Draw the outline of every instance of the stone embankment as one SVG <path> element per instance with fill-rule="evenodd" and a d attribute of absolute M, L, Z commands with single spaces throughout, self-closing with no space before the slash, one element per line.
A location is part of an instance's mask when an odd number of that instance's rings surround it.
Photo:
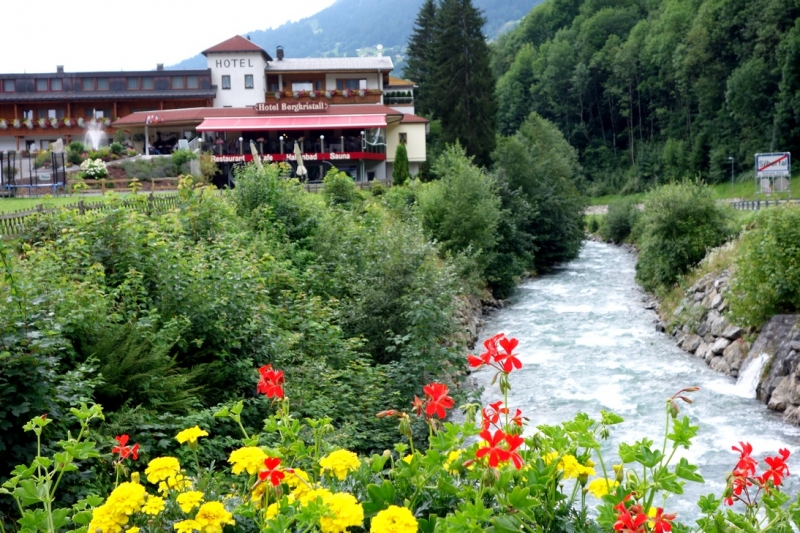
<path fill-rule="evenodd" d="M 462 327 L 459 340 L 468 346 L 470 349 L 474 347 L 478 340 L 480 331 L 484 324 L 484 316 L 493 310 L 505 307 L 505 301 L 493 299 L 488 293 L 482 298 L 472 295 L 459 298 L 456 304 L 456 318 L 458 322 Z"/>
<path fill-rule="evenodd" d="M 655 327 L 673 336 L 681 349 L 702 359 L 713 369 L 736 378 L 750 362 L 759 359 L 762 354 L 766 354 L 756 390 L 757 398 L 774 411 L 783 412 L 786 421 L 800 426 L 800 315 L 777 315 L 758 330 L 741 328 L 730 322 L 726 316 L 728 305 L 726 298 L 730 276 L 729 271 L 725 270 L 720 273 L 710 273 L 700 279 L 689 288 L 683 301 L 670 317 L 663 317 Z"/>

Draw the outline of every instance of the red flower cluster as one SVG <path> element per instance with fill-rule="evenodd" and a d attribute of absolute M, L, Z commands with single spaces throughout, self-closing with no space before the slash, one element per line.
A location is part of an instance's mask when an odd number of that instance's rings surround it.
<path fill-rule="evenodd" d="M 507 434 L 498 428 L 493 434 L 489 429 L 484 429 L 479 435 L 485 442 L 476 453 L 476 460 L 488 456 L 489 466 L 496 468 L 500 462 L 511 461 L 518 470 L 524 465 L 522 458 L 516 450 L 524 443 L 524 439 L 520 435 Z"/>
<path fill-rule="evenodd" d="M 431 418 L 435 415 L 442 419 L 446 418 L 446 410 L 452 408 L 454 404 L 454 400 L 447 395 L 449 391 L 448 387 L 441 383 L 431 383 L 422 388 L 426 398 L 424 401 L 415 396 L 412 406 L 419 417 L 424 409 L 426 418 Z"/>
<path fill-rule="evenodd" d="M 264 462 L 266 469 L 259 472 L 259 477 L 262 482 L 269 478 L 270 483 L 274 486 L 278 486 L 285 477 L 284 471 L 278 469 L 281 462 L 280 458 L 267 457 Z"/>
<path fill-rule="evenodd" d="M 790 474 L 786 463 L 791 453 L 786 449 L 780 449 L 777 456 L 764 458 L 769 468 L 760 476 L 756 476 L 758 462 L 751 456 L 753 449 L 749 443 L 740 442 L 740 447 L 733 446 L 732 450 L 739 452 L 740 457 L 728 480 L 728 489 L 726 493 L 725 503 L 732 506 L 735 500 L 742 501 L 748 506 L 753 504 L 757 498 L 758 493 L 751 498 L 748 488 L 755 485 L 761 490 L 769 491 L 770 486 L 769 481 L 774 488 L 781 485 L 784 477 Z"/>
<path fill-rule="evenodd" d="M 482 416 L 483 420 L 482 425 L 484 430 L 489 429 L 492 425 L 499 429 L 501 428 L 498 425 L 501 413 L 507 415 L 511 413 L 508 408 L 503 406 L 503 401 L 497 401 L 482 409 Z M 516 425 L 521 427 L 528 418 L 522 416 L 522 411 L 517 409 L 511 418 L 511 422 Z"/>
<path fill-rule="evenodd" d="M 118 444 L 118 445 L 112 448 L 112 454 L 119 454 L 119 461 L 131 458 L 134 460 L 138 460 L 138 456 L 139 444 L 137 443 L 132 446 L 127 446 L 130 437 L 126 434 L 114 437 Z"/>
<path fill-rule="evenodd" d="M 646 526 L 648 518 L 641 505 L 637 504 L 629 507 L 626 505 L 632 494 L 628 494 L 621 502 L 614 507 L 617 514 L 617 520 L 613 526 L 614 530 L 623 533 L 644 533 L 647 531 Z M 672 521 L 676 518 L 676 513 L 664 513 L 662 507 L 656 508 L 656 514 L 650 521 L 651 531 L 654 533 L 669 533 L 672 529 Z"/>
<path fill-rule="evenodd" d="M 522 363 L 512 351 L 518 346 L 518 340 L 515 338 L 505 338 L 505 334 L 501 333 L 489 338 L 484 342 L 485 352 L 479 356 L 469 355 L 468 360 L 471 367 L 478 368 L 487 365 L 507 374 L 511 372 L 515 369 L 522 369 Z"/>
<path fill-rule="evenodd" d="M 281 371 L 273 370 L 271 364 L 259 367 L 260 379 L 257 388 L 258 393 L 266 394 L 268 398 L 274 398 L 272 397 L 283 398 L 284 396 L 284 391 L 283 387 L 284 381 L 284 373 Z"/>

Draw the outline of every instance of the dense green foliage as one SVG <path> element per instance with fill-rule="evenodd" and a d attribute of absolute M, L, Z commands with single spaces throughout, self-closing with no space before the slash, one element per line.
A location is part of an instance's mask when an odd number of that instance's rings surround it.
<path fill-rule="evenodd" d="M 532 110 L 557 124 L 570 143 L 577 148 L 594 193 L 643 190 L 662 183 L 699 175 L 707 182 L 717 182 L 730 177 L 730 157 L 734 157 L 738 170 L 750 168 L 755 152 L 800 150 L 800 75 L 797 68 L 800 51 L 800 4 L 797 0 L 619 0 L 611 2 L 591 0 L 549 0 L 532 10 L 515 30 L 500 37 L 493 54 L 493 70 L 498 79 L 498 125 L 502 134 L 513 134 Z"/>
<path fill-rule="evenodd" d="M 646 290 L 653 291 L 668 288 L 705 256 L 707 250 L 717 246 L 732 234 L 729 214 L 724 207 L 715 202 L 706 186 L 685 182 L 667 185 L 655 190 L 646 197 L 644 210 L 641 220 L 640 254 L 636 267 L 636 279 Z"/>
<path fill-rule="evenodd" d="M 792 205 L 759 211 L 749 229 L 744 232 L 735 261 L 735 274 L 732 280 L 729 298 L 731 315 L 739 324 L 749 326 L 760 326 L 774 315 L 784 313 L 796 313 L 800 308 L 800 208 Z"/>
<path fill-rule="evenodd" d="M 621 243 L 630 236 L 635 226 L 640 214 L 636 201 L 628 198 L 625 198 L 612 202 L 608 206 L 608 212 L 600 229 L 601 235 L 605 240 L 609 240 L 616 243 Z"/>
<path fill-rule="evenodd" d="M 404 143 L 399 143 L 396 149 L 392 176 L 394 185 L 404 185 L 410 178 L 408 156 L 406 147 Z"/>
<path fill-rule="evenodd" d="M 429 0 L 420 9 L 408 47 L 409 74 L 419 86 L 418 92 L 417 111 L 425 116 L 439 120 L 442 126 L 443 141 L 450 144 L 459 142 L 479 165 L 488 166 L 495 141 L 495 121 L 496 107 L 494 84 L 490 69 L 489 49 L 481 29 L 485 20 L 479 10 L 475 8 L 471 0 L 441 0 L 436 4 Z"/>

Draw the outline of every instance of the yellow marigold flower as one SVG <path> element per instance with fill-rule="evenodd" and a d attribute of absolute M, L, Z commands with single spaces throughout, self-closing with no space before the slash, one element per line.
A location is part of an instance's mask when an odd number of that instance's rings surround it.
<path fill-rule="evenodd" d="M 317 498 L 321 498 L 323 503 L 327 497 L 332 496 L 332 493 L 328 489 L 322 488 L 315 488 L 305 492 L 296 496 L 298 501 L 304 506 L 308 504 L 317 500 Z"/>
<path fill-rule="evenodd" d="M 410 464 L 413 460 L 414 456 L 411 454 L 407 454 L 409 455 L 405 455 L 402 459 L 404 463 Z"/>
<path fill-rule="evenodd" d="M 106 533 L 120 533 L 122 530 L 122 523 L 127 522 L 127 516 L 116 514 L 108 504 L 104 504 L 94 509 L 92 513 L 92 519 L 89 525 L 88 531 Z"/>
<path fill-rule="evenodd" d="M 233 451 L 229 457 L 228 462 L 233 465 L 231 471 L 236 476 L 246 470 L 249 475 L 256 475 L 264 466 L 264 461 L 267 457 L 266 453 L 259 447 L 243 447 Z"/>
<path fill-rule="evenodd" d="M 133 527 L 129 529 L 128 528 L 127 533 L 140 533 L 140 528 L 138 527 Z"/>
<path fill-rule="evenodd" d="M 564 479 L 577 478 L 582 475 L 596 475 L 594 469 L 580 464 L 574 456 L 568 454 L 563 456 L 558 466 L 560 470 L 564 470 Z"/>
<path fill-rule="evenodd" d="M 322 473 L 329 472 L 336 476 L 339 481 L 344 480 L 349 472 L 357 470 L 360 466 L 360 461 L 357 455 L 351 451 L 343 450 L 337 450 L 320 459 L 319 463 L 322 468 Z"/>
<path fill-rule="evenodd" d="M 198 491 L 190 491 L 182 493 L 177 496 L 176 500 L 181 509 L 185 513 L 189 513 L 194 508 L 200 505 L 203 500 L 203 493 Z"/>
<path fill-rule="evenodd" d="M 443 467 L 447 472 L 452 473 L 458 473 L 458 468 L 452 465 L 458 461 L 462 454 L 464 450 L 459 449 L 457 450 L 453 450 L 448 453 L 448 457 L 444 463 Z M 471 464 L 465 468 L 468 470 L 474 470 L 474 464 Z"/>
<path fill-rule="evenodd" d="M 191 481 L 182 474 L 179 474 L 168 478 L 164 481 L 160 482 L 158 488 L 159 492 L 166 494 L 170 489 L 180 491 L 191 488 Z"/>
<path fill-rule="evenodd" d="M 174 523 L 173 527 L 177 533 L 192 533 L 195 531 L 200 531 L 201 527 L 199 523 L 195 520 L 185 520 Z"/>
<path fill-rule="evenodd" d="M 616 480 L 612 480 L 605 478 L 597 478 L 589 482 L 585 489 L 596 498 L 600 498 L 608 493 L 620 484 Z"/>
<path fill-rule="evenodd" d="M 145 473 L 149 482 L 154 484 L 175 476 L 180 472 L 180 464 L 177 458 L 171 457 L 159 457 L 150 461 L 145 471 Z"/>
<path fill-rule="evenodd" d="M 194 520 L 199 524 L 201 533 L 221 533 L 225 524 L 234 525 L 235 521 L 232 514 L 226 510 L 221 502 L 215 501 L 205 503 L 200 507 Z"/>
<path fill-rule="evenodd" d="M 149 496 L 146 502 L 142 508 L 142 512 L 146 514 L 154 516 L 160 514 L 164 510 L 165 506 L 165 502 L 163 498 L 156 496 Z"/>
<path fill-rule="evenodd" d="M 326 497 L 323 501 L 327 505 L 329 512 L 320 518 L 320 526 L 322 533 L 345 533 L 349 527 L 361 526 L 364 519 L 364 513 L 361 505 L 354 496 L 348 493 L 337 493 Z"/>
<path fill-rule="evenodd" d="M 141 485 L 128 482 L 123 482 L 111 492 L 106 503 L 114 513 L 128 516 L 139 511 L 145 502 L 146 494 L 145 488 Z"/>
<path fill-rule="evenodd" d="M 309 475 L 301 469 L 295 468 L 290 474 L 288 471 L 284 481 L 292 489 L 292 493 L 296 498 L 312 489 L 309 476 Z"/>
<path fill-rule="evenodd" d="M 181 444 L 188 443 L 192 444 L 196 443 L 198 438 L 205 437 L 209 435 L 207 431 L 203 430 L 197 426 L 185 429 L 178 433 L 175 438 Z"/>
<path fill-rule="evenodd" d="M 372 520 L 370 530 L 371 533 L 417 533 L 419 524 L 409 509 L 392 505 L 386 509 L 379 512 Z"/>
<path fill-rule="evenodd" d="M 559 453 L 554 451 L 546 454 L 542 456 L 542 459 L 545 464 L 545 465 L 549 465 L 557 458 L 558 458 Z"/>

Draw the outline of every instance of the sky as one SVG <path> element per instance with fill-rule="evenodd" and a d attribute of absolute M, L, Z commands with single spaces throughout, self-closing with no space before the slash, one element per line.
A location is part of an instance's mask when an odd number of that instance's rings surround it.
<path fill-rule="evenodd" d="M 122 2 L 105 0 L 41 0 L 33 2 L 5 0 L 0 33 L 0 73 L 40 73 L 55 72 L 57 65 L 63 65 L 66 72 L 131 70 L 152 70 L 159 63 L 173 65 L 235 35 L 245 35 L 251 31 L 272 28 L 310 16 L 334 3 L 334 0 L 139 0 Z"/>

